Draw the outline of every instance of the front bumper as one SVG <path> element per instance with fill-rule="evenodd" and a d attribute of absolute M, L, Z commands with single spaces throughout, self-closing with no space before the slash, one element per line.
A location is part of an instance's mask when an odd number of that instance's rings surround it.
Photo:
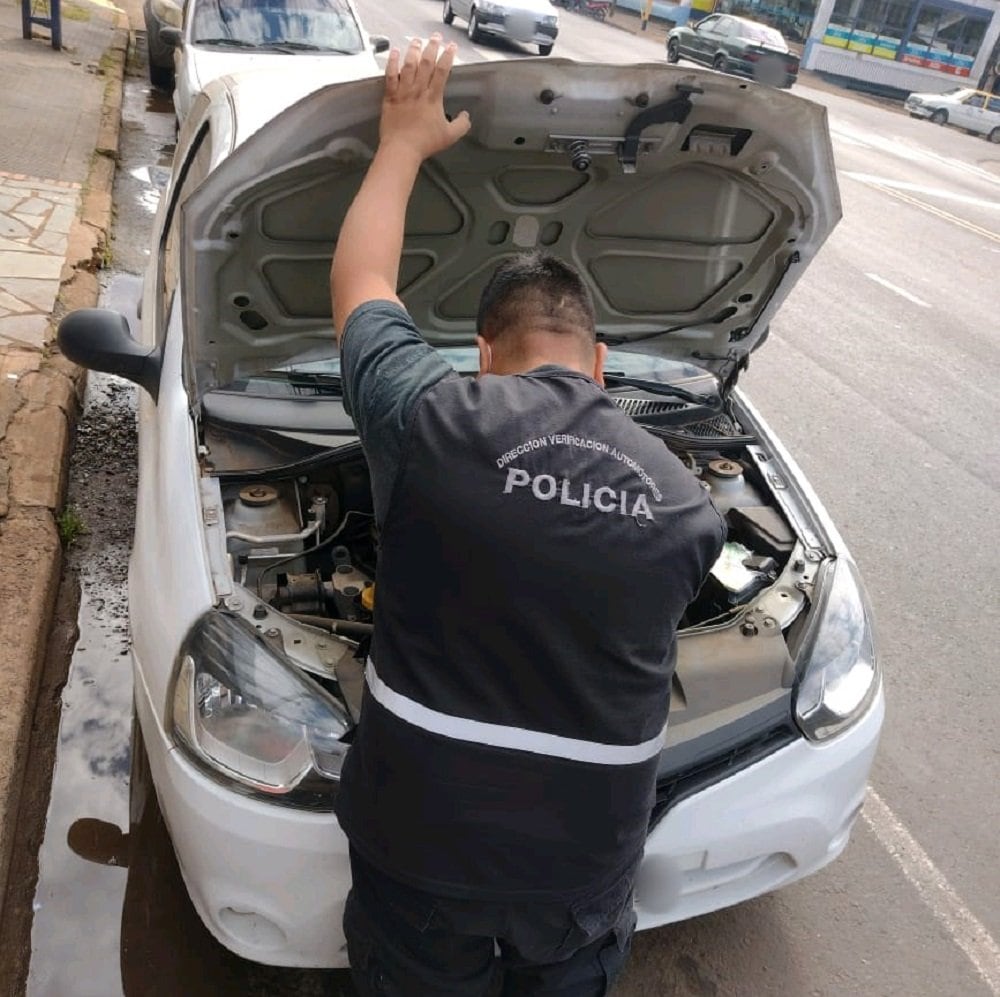
<path fill-rule="evenodd" d="M 207 927 L 222 944 L 242 957 L 273 965 L 341 968 L 348 964 L 341 920 L 350 880 L 347 842 L 334 815 L 316 815 L 257 802 L 226 790 L 195 770 L 164 734 L 136 668 L 136 702 L 158 798 L 192 902 Z M 637 892 L 639 928 L 647 928 L 706 913 L 773 890 L 818 870 L 842 852 L 860 808 L 884 713 L 881 689 L 866 715 L 847 732 L 821 746 L 801 739 L 676 804 L 650 832 Z"/>
<path fill-rule="evenodd" d="M 637 889 L 638 927 L 643 929 L 687 919 L 751 899 L 814 873 L 842 853 L 861 807 L 884 716 L 884 695 L 881 687 L 866 714 L 853 727 L 826 743 L 817 744 L 801 738 L 747 768 L 677 803 L 649 833 Z"/>
<path fill-rule="evenodd" d="M 908 113 L 917 117 L 928 118 L 932 115 L 934 109 L 925 105 L 912 103 L 905 101 L 904 106 Z"/>

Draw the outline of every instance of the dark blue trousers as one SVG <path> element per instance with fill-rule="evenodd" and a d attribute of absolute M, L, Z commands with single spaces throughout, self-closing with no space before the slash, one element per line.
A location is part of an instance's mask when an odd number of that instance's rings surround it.
<path fill-rule="evenodd" d="M 344 926 L 355 985 L 362 997 L 593 997 L 606 996 L 628 957 L 635 921 L 633 898 L 634 870 L 603 893 L 585 902 L 571 904 L 456 900 L 429 894 L 393 879 L 351 851 L 353 886 L 346 904 Z"/>

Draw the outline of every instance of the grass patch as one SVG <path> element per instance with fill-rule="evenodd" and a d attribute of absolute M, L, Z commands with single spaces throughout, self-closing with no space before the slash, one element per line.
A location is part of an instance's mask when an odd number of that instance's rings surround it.
<path fill-rule="evenodd" d="M 77 510 L 72 506 L 66 506 L 56 519 L 57 527 L 62 545 L 67 549 L 74 545 L 88 531 L 84 521 Z"/>

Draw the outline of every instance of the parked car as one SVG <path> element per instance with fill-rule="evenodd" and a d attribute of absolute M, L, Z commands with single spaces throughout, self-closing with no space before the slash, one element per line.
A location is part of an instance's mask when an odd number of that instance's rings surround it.
<path fill-rule="evenodd" d="M 211 80 L 227 74 L 271 67 L 291 70 L 279 86 L 289 94 L 288 104 L 303 94 L 327 84 L 381 73 L 374 54 L 388 50 L 390 40 L 381 36 L 366 36 L 352 0 L 187 0 L 182 28 L 168 28 L 160 30 L 160 38 L 177 49 L 174 100 L 178 122 L 185 118 L 197 93 Z M 155 0 L 168 7 L 172 0 Z"/>
<path fill-rule="evenodd" d="M 957 87 L 941 93 L 911 93 L 903 104 L 912 117 L 927 119 L 936 124 L 953 124 L 974 133 L 986 136 L 991 142 L 1000 143 L 1000 96 L 966 87 Z"/>
<path fill-rule="evenodd" d="M 144 0 L 143 8 L 148 58 L 148 69 L 150 81 L 157 88 L 167 90 L 172 88 L 174 80 L 174 46 L 161 39 L 161 29 L 166 28 L 180 28 L 183 17 L 182 4 L 168 0 Z"/>
<path fill-rule="evenodd" d="M 443 11 L 443 22 L 450 26 L 456 16 L 466 21 L 468 38 L 474 43 L 482 42 L 489 36 L 505 38 L 515 42 L 537 45 L 540 56 L 546 56 L 551 53 L 558 33 L 559 17 L 550 0 L 444 0 Z"/>
<path fill-rule="evenodd" d="M 475 323 L 479 291 L 499 260 L 539 245 L 575 261 L 593 287 L 600 338 L 609 345 L 606 387 L 614 401 L 680 457 L 714 498 L 730 529 L 725 551 L 682 620 L 669 722 L 636 904 L 640 927 L 649 928 L 735 904 L 813 874 L 842 852 L 861 807 L 885 709 L 870 614 L 859 572 L 832 522 L 789 454 L 738 385 L 777 310 L 841 216 L 824 107 L 703 70 L 525 60 L 464 64 L 453 71 L 445 106 L 471 112 L 472 133 L 422 169 L 408 219 L 398 290 L 421 330 L 459 372 L 476 376 Z M 122 315 L 97 309 L 71 313 L 58 329 L 63 353 L 85 366 L 122 375 L 139 384 L 139 484 L 129 589 L 139 768 L 146 759 L 190 896 L 205 925 L 229 949 L 262 963 L 343 967 L 347 958 L 340 926 L 350 879 L 347 843 L 332 812 L 341 768 L 359 714 L 365 640 L 378 624 L 378 546 L 367 462 L 343 403 L 328 291 L 331 248 L 377 142 L 382 83 L 376 78 L 327 87 L 271 117 L 281 74 L 260 72 L 218 79 L 196 98 L 179 136 L 172 174 L 155 221 L 139 328 L 133 338 Z"/>
<path fill-rule="evenodd" d="M 666 44 L 667 61 L 675 64 L 682 58 L 708 65 L 717 71 L 745 77 L 773 86 L 789 88 L 796 82 L 799 68 L 799 57 L 790 51 L 784 38 L 776 29 L 741 17 L 720 14 L 706 17 L 693 26 L 685 25 L 674 28 L 668 34 Z"/>

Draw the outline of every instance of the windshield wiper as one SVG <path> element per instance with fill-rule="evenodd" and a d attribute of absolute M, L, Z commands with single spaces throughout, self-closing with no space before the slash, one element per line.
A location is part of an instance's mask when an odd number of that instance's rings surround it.
<path fill-rule="evenodd" d="M 272 370 L 250 376 L 245 383 L 249 386 L 255 381 L 262 382 L 274 382 L 286 384 L 297 394 L 339 396 L 343 393 L 342 380 L 339 374 L 320 372 Z"/>
<path fill-rule="evenodd" d="M 254 49 L 258 47 L 256 44 L 242 39 L 230 38 L 198 38 L 194 40 L 194 44 L 199 45 L 214 45 Z"/>
<path fill-rule="evenodd" d="M 621 372 L 612 372 L 604 371 L 605 386 L 618 387 L 630 387 L 656 394 L 672 397 L 697 405 L 710 406 L 716 406 L 719 402 L 718 396 L 713 394 L 705 395 L 693 392 L 674 384 L 629 376 Z"/>
<path fill-rule="evenodd" d="M 357 53 L 347 49 L 289 40 L 262 43 L 255 47 L 263 50 L 283 52 L 310 51 L 331 53 L 348 55 Z"/>
<path fill-rule="evenodd" d="M 310 389 L 319 395 L 333 395 L 340 396 L 343 392 L 342 377 L 338 374 L 314 372 L 291 371 L 284 373 L 284 378 L 290 386 L 296 389 Z"/>

